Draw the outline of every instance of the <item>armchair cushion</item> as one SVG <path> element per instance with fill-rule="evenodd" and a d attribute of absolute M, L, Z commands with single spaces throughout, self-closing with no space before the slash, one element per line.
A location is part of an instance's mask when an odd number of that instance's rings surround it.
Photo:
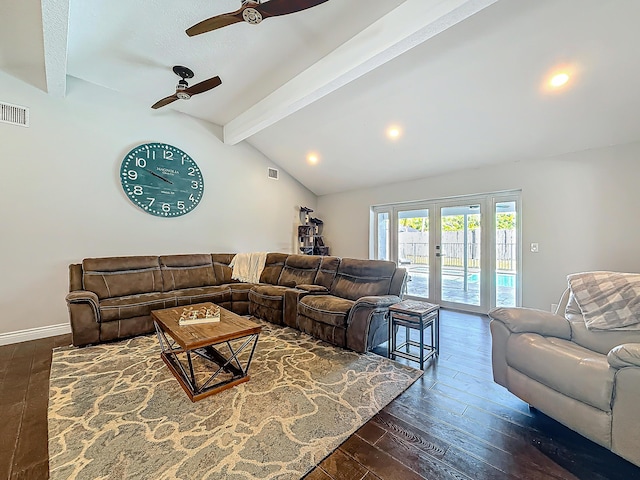
<path fill-rule="evenodd" d="M 615 371 L 609 365 L 605 356 L 582 347 L 568 340 L 552 337 L 546 338 L 540 335 L 532 333 L 514 334 L 509 338 L 507 349 L 507 357 L 509 366 L 554 390 L 604 411 L 611 411 L 611 405 Z"/>

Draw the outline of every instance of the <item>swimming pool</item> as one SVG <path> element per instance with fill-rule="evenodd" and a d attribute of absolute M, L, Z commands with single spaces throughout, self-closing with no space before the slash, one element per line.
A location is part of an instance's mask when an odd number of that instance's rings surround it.
<path fill-rule="evenodd" d="M 496 280 L 497 286 L 501 287 L 505 287 L 514 288 L 515 286 L 516 276 L 513 274 L 507 274 L 498 273 L 496 276 Z M 475 283 L 479 281 L 479 273 L 470 274 L 468 278 L 469 282 Z"/>

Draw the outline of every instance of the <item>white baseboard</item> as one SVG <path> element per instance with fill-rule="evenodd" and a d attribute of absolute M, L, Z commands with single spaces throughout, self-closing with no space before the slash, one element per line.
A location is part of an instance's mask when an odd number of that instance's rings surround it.
<path fill-rule="evenodd" d="M 66 324 L 61 324 L 35 328 L 0 334 L 0 346 L 44 338 L 49 337 L 71 333 L 70 323 L 64 323 Z"/>

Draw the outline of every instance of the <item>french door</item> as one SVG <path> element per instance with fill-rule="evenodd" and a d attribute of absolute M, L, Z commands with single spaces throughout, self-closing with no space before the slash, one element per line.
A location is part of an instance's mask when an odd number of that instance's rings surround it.
<path fill-rule="evenodd" d="M 468 311 L 485 313 L 494 306 L 520 306 L 521 291 L 520 284 L 520 192 L 502 192 L 493 194 L 434 200 L 413 203 L 377 206 L 373 208 L 372 237 L 372 258 L 393 260 L 408 271 L 408 279 L 404 297 L 421 299 L 447 307 Z"/>

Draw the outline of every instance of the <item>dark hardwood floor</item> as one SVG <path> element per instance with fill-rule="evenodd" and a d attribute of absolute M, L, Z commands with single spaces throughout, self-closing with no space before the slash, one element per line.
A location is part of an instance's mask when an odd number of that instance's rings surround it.
<path fill-rule="evenodd" d="M 492 381 L 490 357 L 490 336 L 487 317 L 444 311 L 441 316 L 441 355 L 425 364 L 425 375 L 346 441 L 307 476 L 307 480 L 507 479 L 640 479 L 640 469 L 564 427 L 541 413 L 529 410 L 528 406 Z M 67 335 L 0 347 L 0 479 L 40 480 L 48 478 L 47 423 L 48 381 L 52 348 L 71 343 Z"/>
<path fill-rule="evenodd" d="M 526 404 L 492 381 L 491 366 L 491 340 L 488 317 L 449 311 L 441 311 L 441 355 L 425 364 L 425 373 L 420 379 L 352 436 L 305 478 L 309 480 L 474 479 L 586 479 L 591 480 L 618 479 L 623 480 L 640 479 L 640 469 L 572 431 L 540 412 L 530 410 Z M 382 347 L 377 353 L 386 354 Z"/>

